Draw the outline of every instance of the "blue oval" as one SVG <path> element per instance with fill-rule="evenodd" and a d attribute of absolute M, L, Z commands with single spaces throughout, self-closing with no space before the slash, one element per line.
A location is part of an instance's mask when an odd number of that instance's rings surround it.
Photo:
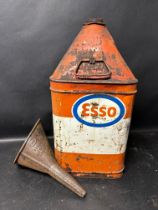
<path fill-rule="evenodd" d="M 81 123 L 91 127 L 107 127 L 115 124 L 122 119 L 125 113 L 125 108 L 122 102 L 118 99 L 109 95 L 104 95 L 96 94 L 94 95 L 95 94 L 91 95 L 85 96 L 81 98 L 74 104 L 73 109 L 72 111 L 75 118 Z M 90 99 L 94 99 L 95 98 L 101 98 L 111 100 L 111 101 L 116 103 L 119 107 L 120 109 L 120 113 L 118 117 L 114 120 L 110 122 L 105 123 L 101 123 L 97 124 L 91 123 L 84 120 L 79 116 L 77 111 L 80 104 Z"/>

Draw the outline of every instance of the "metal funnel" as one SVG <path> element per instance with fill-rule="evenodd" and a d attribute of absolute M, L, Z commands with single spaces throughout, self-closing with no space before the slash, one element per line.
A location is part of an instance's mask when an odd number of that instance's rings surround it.
<path fill-rule="evenodd" d="M 50 147 L 46 136 L 42 125 L 40 119 L 36 122 L 36 123 L 26 139 L 16 156 L 14 163 L 18 163 L 20 165 L 39 171 L 45 173 L 49 175 L 68 188 L 75 193 L 81 197 L 84 197 L 86 194 L 86 192 L 82 187 L 73 177 L 60 167 L 53 156 L 53 152 Z"/>

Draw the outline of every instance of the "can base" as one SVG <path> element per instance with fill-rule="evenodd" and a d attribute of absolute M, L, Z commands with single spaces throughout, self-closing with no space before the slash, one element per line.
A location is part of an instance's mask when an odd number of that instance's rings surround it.
<path fill-rule="evenodd" d="M 72 172 L 71 174 L 76 177 L 85 178 L 93 178 L 108 179 L 117 179 L 122 177 L 123 173 L 124 172 L 114 173 L 105 174 L 103 173 L 78 173 Z"/>

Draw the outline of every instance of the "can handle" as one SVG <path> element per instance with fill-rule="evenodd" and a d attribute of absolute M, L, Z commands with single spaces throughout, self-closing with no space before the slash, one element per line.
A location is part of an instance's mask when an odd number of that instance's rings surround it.
<path fill-rule="evenodd" d="M 109 68 L 106 64 L 104 60 L 102 59 L 98 60 L 94 60 L 96 59 L 92 57 L 93 58 L 87 58 L 80 60 L 80 61 L 77 66 L 75 73 L 76 78 L 79 79 L 89 79 L 93 80 L 100 79 L 109 79 L 111 76 L 111 72 Z"/>

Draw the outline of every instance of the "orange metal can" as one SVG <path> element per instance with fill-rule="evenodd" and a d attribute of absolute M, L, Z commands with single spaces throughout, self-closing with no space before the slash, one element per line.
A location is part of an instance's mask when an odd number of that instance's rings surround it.
<path fill-rule="evenodd" d="M 128 137 L 135 94 L 137 90 L 137 80 L 132 73 L 120 54 L 112 38 L 101 18 L 91 18 L 86 22 L 50 78 L 50 85 L 52 101 L 54 136 L 55 156 L 59 164 L 68 171 L 78 176 L 98 177 L 117 178 L 121 176 L 124 168 L 124 164 L 125 154 Z"/>

